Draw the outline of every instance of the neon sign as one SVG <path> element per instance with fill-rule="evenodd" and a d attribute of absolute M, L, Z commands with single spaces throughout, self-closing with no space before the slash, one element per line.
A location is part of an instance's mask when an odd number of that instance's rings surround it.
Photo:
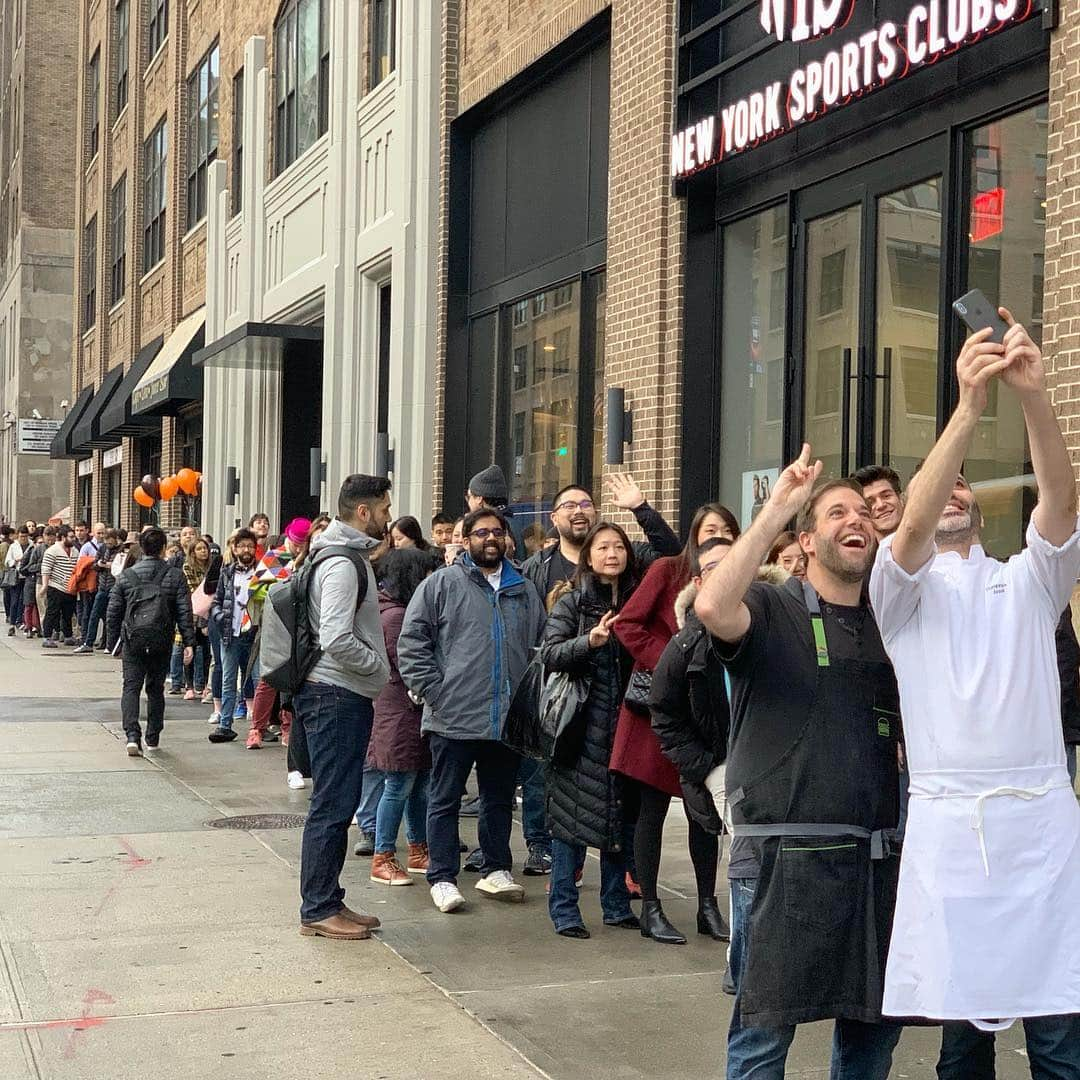
<path fill-rule="evenodd" d="M 934 62 L 1030 16 L 1032 0 L 923 0 L 912 5 L 903 21 L 886 21 L 795 69 L 786 81 L 776 81 L 722 108 L 717 115 L 706 117 L 672 136 L 671 176 L 677 180 L 818 118 L 903 77 L 911 71 Z M 764 30 L 779 41 L 802 41 L 829 35 L 845 27 L 853 10 L 853 0 L 761 0 L 760 22 Z"/>
<path fill-rule="evenodd" d="M 974 244 L 1003 233 L 1004 213 L 1005 191 L 1001 186 L 986 191 L 977 193 L 974 197 L 972 206 L 970 239 Z"/>

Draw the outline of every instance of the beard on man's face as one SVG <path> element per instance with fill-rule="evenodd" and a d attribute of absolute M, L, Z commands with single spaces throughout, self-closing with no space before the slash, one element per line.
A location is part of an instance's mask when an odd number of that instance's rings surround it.
<path fill-rule="evenodd" d="M 815 541 L 815 556 L 820 565 L 842 581 L 853 584 L 864 579 L 873 561 L 875 553 L 875 546 L 871 544 L 861 551 L 845 557 L 840 544 L 818 532 Z"/>
<path fill-rule="evenodd" d="M 981 510 L 973 495 L 966 508 L 962 511 L 955 507 L 951 498 L 938 523 L 935 534 L 937 544 L 946 545 L 970 542 L 978 536 L 982 522 Z M 952 512 L 948 512 L 951 504 L 953 507 Z"/>
<path fill-rule="evenodd" d="M 483 540 L 476 538 L 469 538 L 469 548 L 470 556 L 475 565 L 483 569 L 493 569 L 500 564 L 505 552 L 505 541 L 489 537 Z"/>

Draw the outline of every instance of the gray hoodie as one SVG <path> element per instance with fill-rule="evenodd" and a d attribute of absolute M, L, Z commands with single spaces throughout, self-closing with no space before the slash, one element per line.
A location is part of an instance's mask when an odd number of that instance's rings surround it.
<path fill-rule="evenodd" d="M 368 584 L 363 602 L 357 607 L 358 579 L 353 563 L 345 558 L 330 558 L 315 569 L 309 593 L 310 622 L 323 653 L 308 677 L 308 681 L 339 686 L 369 699 L 376 698 L 389 678 L 389 667 L 379 612 L 376 581 L 370 565 L 366 566 Z M 376 541 L 335 518 L 323 533 L 311 543 L 312 554 L 327 546 L 342 544 L 361 551 L 375 547 Z"/>

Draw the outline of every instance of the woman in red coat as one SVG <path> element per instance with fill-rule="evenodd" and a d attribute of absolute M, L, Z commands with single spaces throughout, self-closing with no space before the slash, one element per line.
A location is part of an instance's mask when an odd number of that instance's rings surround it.
<path fill-rule="evenodd" d="M 647 713 L 624 704 L 621 708 L 609 768 L 636 782 L 639 806 L 634 838 L 634 856 L 642 900 L 642 933 L 661 943 L 684 944 L 687 939 L 667 920 L 657 895 L 663 825 L 672 796 L 681 796 L 678 770 L 663 754 Z M 687 545 L 679 556 L 662 558 L 653 563 L 612 629 L 634 660 L 634 671 L 652 672 L 676 630 L 675 600 L 691 579 L 691 562 L 701 544 L 713 536 L 736 540 L 740 532 L 737 520 L 729 509 L 714 503 L 701 506 L 692 518 Z M 690 854 L 694 867 L 699 899 L 698 932 L 726 941 L 730 934 L 715 899 L 719 838 L 707 832 L 688 815 Z"/>

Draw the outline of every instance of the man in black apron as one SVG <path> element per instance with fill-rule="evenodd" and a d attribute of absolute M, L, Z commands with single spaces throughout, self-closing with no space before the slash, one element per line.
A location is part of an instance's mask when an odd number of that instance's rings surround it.
<path fill-rule="evenodd" d="M 811 465 L 808 445 L 799 459 L 784 471 L 753 525 L 704 584 L 695 605 L 700 619 L 719 641 L 732 683 L 732 722 L 726 781 L 735 837 L 753 840 L 761 865 L 756 886 L 741 889 L 743 923 L 733 935 L 732 966 L 738 992 L 728 1042 L 728 1080 L 781 1078 L 796 1024 L 835 1018 L 831 1080 L 874 1080 L 887 1077 L 901 1028 L 880 1021 L 884 971 L 895 898 L 898 859 L 891 847 L 898 816 L 897 735 L 897 685 L 862 588 L 877 546 L 869 510 L 858 483 L 843 479 L 816 484 L 822 464 Z M 753 580 L 772 542 L 797 513 L 799 540 L 808 557 L 807 582 L 792 578 L 780 587 Z"/>

